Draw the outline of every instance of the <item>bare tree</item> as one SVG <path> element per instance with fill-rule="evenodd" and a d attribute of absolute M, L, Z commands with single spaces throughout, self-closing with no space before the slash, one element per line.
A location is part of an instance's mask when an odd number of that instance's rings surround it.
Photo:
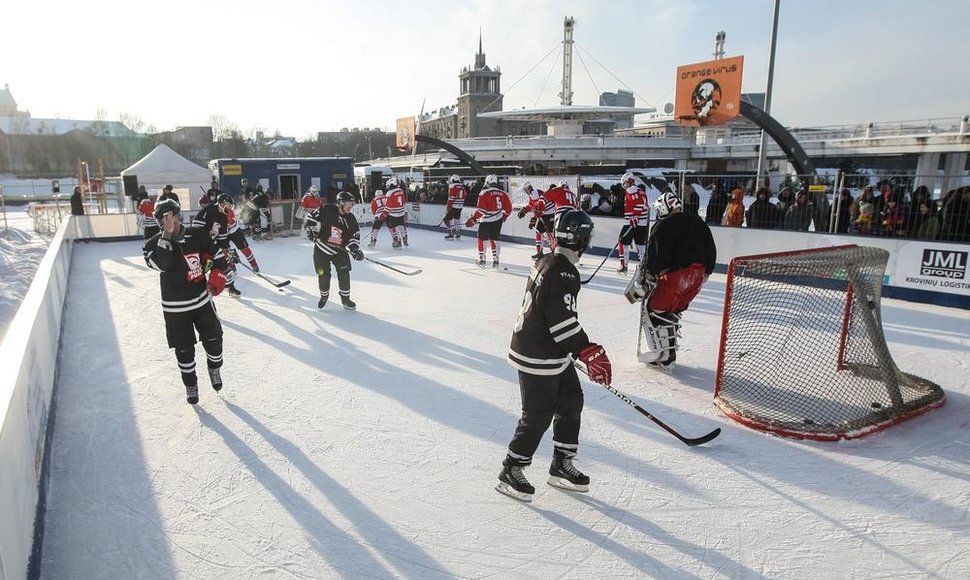
<path fill-rule="evenodd" d="M 119 116 L 119 122 L 135 133 L 141 133 L 143 134 L 147 132 L 148 127 L 144 121 L 136 114 L 130 113 L 121 113 Z"/>
<path fill-rule="evenodd" d="M 211 126 L 214 140 L 219 141 L 232 138 L 234 134 L 239 134 L 240 132 L 238 126 L 223 116 L 214 114 L 209 117 L 209 125 Z"/>

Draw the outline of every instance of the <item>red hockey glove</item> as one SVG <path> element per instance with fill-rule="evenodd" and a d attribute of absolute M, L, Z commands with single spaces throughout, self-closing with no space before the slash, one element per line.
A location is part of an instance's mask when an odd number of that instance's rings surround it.
<path fill-rule="evenodd" d="M 226 283 L 226 277 L 222 270 L 214 268 L 209 272 L 208 285 L 208 289 L 212 296 L 217 296 L 224 290 Z"/>
<path fill-rule="evenodd" d="M 471 218 L 465 222 L 465 227 L 468 228 L 473 228 L 476 223 L 476 221 L 472 218 Z"/>
<path fill-rule="evenodd" d="M 603 347 L 593 342 L 579 353 L 579 360 L 585 364 L 589 378 L 593 381 L 600 384 L 607 385 L 611 384 L 611 363 Z"/>

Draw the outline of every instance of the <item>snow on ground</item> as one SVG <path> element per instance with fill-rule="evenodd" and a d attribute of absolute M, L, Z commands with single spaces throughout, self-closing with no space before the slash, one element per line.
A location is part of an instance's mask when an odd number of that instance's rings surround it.
<path fill-rule="evenodd" d="M 43 236 L 34 232 L 32 221 L 26 212 L 24 206 L 6 206 L 6 230 L 3 221 L 0 221 L 0 340 L 5 333 L 31 284 L 37 268 L 45 253 L 50 242 L 50 236 Z"/>
<path fill-rule="evenodd" d="M 505 271 L 482 271 L 472 264 L 474 241 L 445 242 L 439 232 L 412 231 L 411 250 L 391 251 L 386 236 L 369 256 L 425 271 L 408 278 L 367 262 L 353 264 L 353 296 L 360 310 L 351 313 L 332 303 L 319 312 L 309 241 L 292 238 L 257 244 L 254 250 L 264 270 L 294 280 L 283 293 L 246 274 L 240 299 L 216 299 L 226 332 L 223 394 L 211 392 L 203 370 L 200 405 L 186 405 L 174 357 L 165 345 L 157 276 L 144 266 L 138 242 L 78 244 L 67 298 L 42 578 L 613 578 L 636 577 L 691 578 L 970 578 L 970 409 L 968 312 L 887 300 L 883 309 L 887 339 L 901 368 L 944 385 L 948 397 L 944 407 L 866 439 L 833 444 L 776 439 L 734 424 L 711 404 L 725 277 L 715 274 L 684 318 L 685 348 L 672 375 L 649 370 L 635 361 L 638 309 L 620 296 L 626 280 L 606 266 L 580 295 L 580 317 L 592 338 L 605 345 L 615 365 L 615 386 L 662 419 L 694 437 L 720 426 L 723 434 L 705 447 L 687 448 L 602 388 L 587 383 L 579 466 L 593 478 L 587 495 L 561 491 L 545 484 L 552 444 L 548 433 L 527 473 L 538 489 L 533 504 L 518 503 L 492 489 L 520 410 L 516 375 L 504 356 L 529 269 L 531 246 L 504 246 Z M 591 256 L 580 271 L 587 276 L 601 259 Z"/>

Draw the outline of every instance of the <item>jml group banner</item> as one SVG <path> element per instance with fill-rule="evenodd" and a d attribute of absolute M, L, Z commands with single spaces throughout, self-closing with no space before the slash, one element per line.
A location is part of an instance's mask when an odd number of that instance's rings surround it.
<path fill-rule="evenodd" d="M 895 286 L 921 289 L 970 296 L 970 278 L 968 278 L 968 257 L 970 248 L 960 245 L 929 242 L 908 242 L 899 249 L 894 275 L 890 283 Z"/>
<path fill-rule="evenodd" d="M 741 87 L 743 68 L 743 56 L 733 57 L 681 66 L 677 70 L 675 105 L 675 119 L 680 125 L 695 126 L 711 126 L 726 123 L 740 114 Z"/>

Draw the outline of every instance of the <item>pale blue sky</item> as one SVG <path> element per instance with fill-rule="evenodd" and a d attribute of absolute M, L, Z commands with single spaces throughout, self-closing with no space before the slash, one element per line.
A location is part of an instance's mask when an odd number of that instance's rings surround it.
<path fill-rule="evenodd" d="M 395 118 L 455 103 L 460 68 L 472 65 L 480 28 L 489 66 L 501 66 L 506 109 L 558 105 L 563 17 L 575 17 L 574 104 L 596 104 L 598 93 L 621 87 L 611 72 L 639 96 L 637 104 L 659 108 L 672 99 L 676 66 L 710 59 L 716 30 L 727 31 L 727 56 L 745 55 L 744 91 L 761 93 L 765 86 L 773 0 L 564 0 L 380 1 L 280 0 L 276 2 L 211 0 L 149 2 L 10 0 L 4 3 L 0 49 L 0 84 L 8 83 L 19 105 L 37 117 L 94 118 L 100 108 L 114 121 L 122 113 L 135 114 L 162 131 L 184 125 L 206 125 L 213 114 L 221 115 L 247 132 L 257 128 L 303 138 L 318 131 L 357 126 L 393 128 Z M 970 113 L 970 5 L 964 0 L 782 0 L 772 113 L 784 124 L 798 126 L 952 117 Z"/>

